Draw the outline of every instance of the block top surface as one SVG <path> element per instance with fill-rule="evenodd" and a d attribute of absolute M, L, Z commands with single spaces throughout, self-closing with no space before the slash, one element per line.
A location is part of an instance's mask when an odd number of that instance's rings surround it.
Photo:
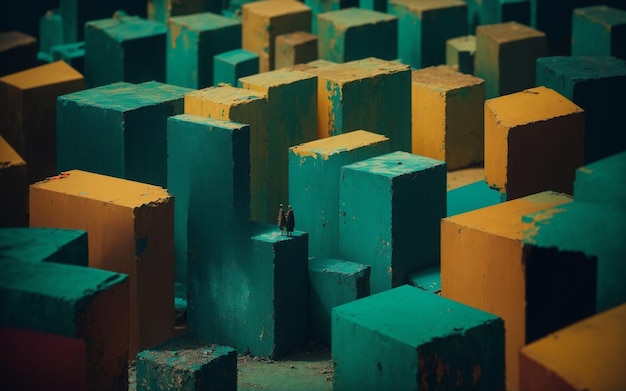
<path fill-rule="evenodd" d="M 186 93 L 193 91 L 193 89 L 164 83 L 156 81 L 148 81 L 136 85 L 138 94 L 144 95 L 148 98 L 158 103 L 171 100 L 182 99 Z"/>
<path fill-rule="evenodd" d="M 178 121 L 194 123 L 208 127 L 232 130 L 239 130 L 250 125 L 225 120 L 217 119 L 191 114 L 181 114 L 179 115 L 168 117 L 168 121 Z"/>
<path fill-rule="evenodd" d="M 496 316 L 408 285 L 398 287 L 345 304 L 333 308 L 333 317 L 339 316 L 368 329 L 400 341 L 412 347 L 418 347 L 437 338 L 443 338 L 453 335 L 461 335 L 469 329 L 500 320 Z"/>
<path fill-rule="evenodd" d="M 290 240 L 294 240 L 307 235 L 305 232 L 297 231 L 292 232 L 291 236 L 281 235 L 280 229 L 277 226 L 268 224 L 260 223 L 253 223 L 252 228 L 251 237 L 253 240 L 270 243 L 276 243 Z M 297 222 L 298 211 L 294 209 L 294 215 Z"/>
<path fill-rule="evenodd" d="M 6 228 L 0 230 L 0 260 L 5 260 L 9 259 L 19 261 L 43 261 L 58 252 L 60 248 L 73 241 L 88 234 L 83 230 L 48 228 Z"/>
<path fill-rule="evenodd" d="M 332 23 L 338 31 L 344 30 L 346 28 L 368 24 L 373 24 L 395 20 L 397 19 L 397 16 L 385 13 L 367 9 L 351 7 L 329 12 L 319 13 L 318 16 L 318 20 L 326 20 Z"/>
<path fill-rule="evenodd" d="M 455 47 L 460 51 L 475 52 L 476 48 L 476 37 L 473 35 L 466 35 L 468 36 L 463 36 L 450 39 L 447 40 L 446 43 Z"/>
<path fill-rule="evenodd" d="M 290 33 L 278 35 L 275 39 L 289 44 L 294 45 L 317 40 L 317 36 L 309 32 L 303 31 L 296 31 Z"/>
<path fill-rule="evenodd" d="M 159 367 L 164 366 L 185 371 L 199 370 L 201 367 L 218 358 L 235 352 L 235 348 L 193 341 L 185 338 L 179 338 L 167 341 L 157 346 L 138 353 L 138 359 L 143 360 L 154 361 L 158 363 Z"/>
<path fill-rule="evenodd" d="M 30 35 L 23 33 L 19 31 L 8 31 L 6 32 L 0 32 L 0 52 L 6 51 L 20 46 L 33 44 L 37 44 L 37 39 Z"/>
<path fill-rule="evenodd" d="M 553 57 L 543 57 L 536 60 L 538 65 L 542 65 L 553 71 L 557 75 L 565 76 L 575 82 L 583 80 L 593 80 L 619 76 L 626 76 L 626 61 L 609 56 L 555 56 Z"/>
<path fill-rule="evenodd" d="M 421 12 L 442 9 L 454 7 L 467 7 L 467 2 L 460 0 L 394 0 L 389 0 L 389 5 L 400 6 L 415 11 Z"/>
<path fill-rule="evenodd" d="M 217 30 L 225 27 L 236 26 L 242 24 L 238 20 L 209 12 L 202 13 L 197 13 L 188 15 L 176 16 L 168 18 L 168 23 L 171 30 L 173 30 L 184 28 L 191 30 L 204 32 L 205 31 Z M 175 39 L 174 32 L 172 39 Z"/>
<path fill-rule="evenodd" d="M 23 166 L 27 164 L 23 159 L 11 146 L 1 135 L 0 137 L 0 169 L 4 169 L 15 166 Z"/>
<path fill-rule="evenodd" d="M 390 140 L 382 135 L 363 130 L 353 131 L 330 137 L 320 139 L 298 145 L 290 148 L 292 154 L 302 157 L 307 157 L 328 159 L 332 155 L 340 154 L 347 151 L 349 151 Z"/>
<path fill-rule="evenodd" d="M 339 64 L 311 68 L 306 71 L 325 79 L 341 83 L 365 79 L 383 75 L 389 75 L 401 72 L 410 72 L 410 66 L 407 65 L 375 58 L 367 58 L 365 59 L 357 60 Z"/>
<path fill-rule="evenodd" d="M 219 54 L 213 57 L 223 62 L 234 64 L 253 59 L 258 59 L 258 54 L 242 49 L 236 49 L 228 51 Z"/>
<path fill-rule="evenodd" d="M 603 5 L 596 6 L 593 6 L 575 9 L 573 14 L 578 17 L 582 17 L 594 23 L 603 24 L 609 31 L 612 27 L 626 24 L 626 11 L 619 9 L 610 7 Z"/>
<path fill-rule="evenodd" d="M 130 208 L 137 208 L 148 204 L 152 205 L 170 202 L 173 198 L 166 190 L 160 187 L 133 181 L 77 170 L 67 171 L 67 176 L 56 179 L 48 179 L 31 185 L 31 192 L 35 189 L 57 192 L 71 196 L 89 199 Z"/>
<path fill-rule="evenodd" d="M 544 87 L 537 87 L 531 89 L 490 99 L 486 101 L 485 108 L 490 110 L 496 116 L 503 127 L 509 128 L 554 118 L 583 113 L 583 109 L 578 106 L 568 99 L 554 90 Z"/>
<path fill-rule="evenodd" d="M 308 72 L 287 68 L 281 68 L 283 69 L 274 70 L 240 78 L 239 80 L 244 89 L 256 90 L 262 92 L 267 92 L 270 88 L 295 83 L 304 80 L 314 79 L 317 77 Z"/>
<path fill-rule="evenodd" d="M 187 98 L 212 102 L 225 105 L 232 106 L 246 103 L 253 101 L 265 99 L 265 95 L 246 89 L 225 85 L 223 86 L 214 86 L 189 92 L 184 96 Z M 280 0 L 284 2 L 289 0 Z"/>
<path fill-rule="evenodd" d="M 572 202 L 572 198 L 564 194 L 547 191 L 509 201 L 445 218 L 443 222 L 450 222 L 470 228 L 521 241 L 523 239 L 525 227 L 522 217 L 529 214 L 561 205 Z"/>
<path fill-rule="evenodd" d="M 165 24 L 149 20 L 134 16 L 119 15 L 112 18 L 90 21 L 86 23 L 86 28 L 90 28 L 103 31 L 114 40 L 121 43 L 128 40 L 139 39 L 149 37 L 156 35 L 165 35 L 167 31 Z"/>
<path fill-rule="evenodd" d="M 246 3 L 242 5 L 242 14 L 250 13 L 267 17 L 273 17 L 291 14 L 301 12 L 309 12 L 312 10 L 308 6 L 298 1 L 288 0 L 265 0 L 263 1 L 257 1 Z"/>
<path fill-rule="evenodd" d="M 621 183 L 626 185 L 626 151 L 619 153 L 591 163 L 577 169 L 577 175 L 592 175 L 596 177 L 600 177 L 608 181 Z"/>
<path fill-rule="evenodd" d="M 446 91 L 459 89 L 461 88 L 484 84 L 484 80 L 471 75 L 462 73 L 457 71 L 452 67 L 448 66 L 433 66 L 412 71 L 412 83 L 418 85 L 433 89 Z"/>
<path fill-rule="evenodd" d="M 626 343 L 626 303 L 616 307 L 575 323 L 557 331 L 526 346 L 521 350 L 523 355 L 539 363 L 545 368 L 552 371 L 570 384 L 576 390 L 613 390 L 622 389 L 626 383 L 626 375 L 623 368 Z M 589 359 L 599 355 L 602 359 Z"/>
<path fill-rule="evenodd" d="M 344 260 L 324 257 L 310 257 L 308 263 L 309 271 L 320 273 L 332 272 L 342 274 L 352 275 L 360 273 L 371 267 L 370 266 Z"/>
<path fill-rule="evenodd" d="M 392 178 L 415 173 L 432 169 L 436 167 L 446 167 L 445 162 L 422 156 L 404 152 L 398 151 L 374 157 L 344 166 L 341 170 L 350 170 L 363 172 L 371 174 Z"/>
<path fill-rule="evenodd" d="M 545 38 L 545 33 L 528 26 L 515 22 L 508 22 L 504 23 L 500 23 L 487 25 L 477 26 L 476 31 L 476 35 L 477 37 L 482 35 L 490 38 L 489 39 L 498 43 L 505 43 L 523 40 L 526 39 Z"/>
<path fill-rule="evenodd" d="M 4 83 L 12 85 L 22 90 L 25 90 L 72 81 L 78 81 L 83 79 L 83 75 L 78 72 L 64 61 L 56 61 L 51 63 L 39 66 L 9 75 L 0 78 L 0 83 Z"/>

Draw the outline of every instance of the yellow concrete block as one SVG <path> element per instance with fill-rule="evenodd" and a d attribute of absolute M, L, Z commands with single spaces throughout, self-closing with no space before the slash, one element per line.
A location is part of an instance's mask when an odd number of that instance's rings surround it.
<path fill-rule="evenodd" d="M 300 31 L 276 36 L 275 67 L 277 69 L 293 66 L 293 65 L 306 63 L 317 60 L 318 56 L 318 43 L 317 36 L 308 32 Z"/>
<path fill-rule="evenodd" d="M 626 303 L 555 332 L 523 348 L 520 357 L 521 391 L 541 391 L 545 390 L 558 391 L 606 391 L 626 389 L 626 371 L 624 371 L 624 362 L 626 347 Z"/>
<path fill-rule="evenodd" d="M 544 87 L 538 87 L 512 94 L 487 100 L 485 104 L 484 116 L 485 132 L 485 179 L 490 186 L 500 190 L 504 198 L 509 200 L 542 191 L 550 190 L 572 194 L 576 169 L 584 164 L 584 111 L 578 106 L 555 91 Z"/>
<path fill-rule="evenodd" d="M 6 141 L 1 135 L 0 138 L 0 190 L 0 227 L 23 227 L 28 226 L 28 194 L 27 167 L 26 163 L 19 155 Z"/>
<path fill-rule="evenodd" d="M 242 6 L 242 48 L 259 55 L 259 69 L 261 73 L 274 69 L 275 38 L 280 35 L 297 31 L 311 32 L 312 13 L 310 8 L 301 2 L 292 0 L 266 0 L 247 3 Z"/>
<path fill-rule="evenodd" d="M 89 266 L 127 274 L 130 282 L 129 354 L 131 359 L 140 351 L 171 338 L 174 331 L 174 294 L 173 197 L 160 187 L 77 170 L 73 170 L 30 186 L 30 227 L 51 227 L 87 230 L 89 246 Z"/>
<path fill-rule="evenodd" d="M 484 121 L 483 110 L 485 97 L 484 80 L 462 73 L 449 66 L 435 66 L 412 71 L 412 153 L 421 155 L 447 162 L 448 171 L 483 163 L 483 129 Z"/>

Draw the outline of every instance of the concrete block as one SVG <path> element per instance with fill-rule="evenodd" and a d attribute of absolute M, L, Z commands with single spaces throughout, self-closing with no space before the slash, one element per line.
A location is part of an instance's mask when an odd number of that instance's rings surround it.
<path fill-rule="evenodd" d="M 446 163 L 440 161 L 404 152 L 393 152 L 342 166 L 339 189 L 339 253 L 341 258 L 371 266 L 371 292 L 376 293 L 405 284 L 409 273 L 422 268 L 438 264 L 440 256 L 440 219 L 446 216 Z"/>
<path fill-rule="evenodd" d="M 626 61 L 626 10 L 615 8 L 604 5 L 595 5 L 593 6 L 574 9 L 572 16 L 572 43 L 571 50 L 572 56 L 612 56 Z"/>
<path fill-rule="evenodd" d="M 391 152 L 390 140 L 386 137 L 381 135 L 362 130 L 358 130 L 327 138 L 316 140 L 289 148 L 289 201 L 298 215 L 297 228 L 309 233 L 309 244 L 310 256 L 339 258 L 339 200 L 341 168 L 346 165 L 375 156 Z"/>
<path fill-rule="evenodd" d="M 385 60 L 392 60 L 397 58 L 398 48 L 398 17 L 386 13 L 360 8 L 347 8 L 318 14 L 317 19 L 318 52 L 319 58 L 339 63 L 358 60 L 370 57 L 374 57 Z"/>
<path fill-rule="evenodd" d="M 489 186 L 483 179 L 464 186 L 451 190 L 447 191 L 447 216 L 451 216 L 498 204 L 501 202 L 499 191 L 491 188 Z"/>
<path fill-rule="evenodd" d="M 231 347 L 213 345 L 182 338 L 168 341 L 160 345 L 139 353 L 137 357 L 137 391 L 143 391 L 165 389 L 190 390 L 237 390 L 237 352 Z"/>
<path fill-rule="evenodd" d="M 576 169 L 584 164 L 584 111 L 565 97 L 555 91 L 545 87 L 538 87 L 512 94 L 487 100 L 485 104 L 485 178 L 490 187 L 498 189 L 501 193 L 503 200 L 509 200 L 546 190 L 552 190 L 573 195 L 573 184 Z"/>
<path fill-rule="evenodd" d="M 373 58 L 369 58 L 331 66 L 314 67 L 306 71 L 318 76 L 318 138 L 334 136 L 351 131 L 361 129 L 385 135 L 390 139 L 392 150 L 411 151 L 411 75 L 409 66 Z"/>
<path fill-rule="evenodd" d="M 311 257 L 308 262 L 309 290 L 309 321 L 310 337 L 324 344 L 331 344 L 331 320 L 332 308 L 370 295 L 370 275 L 371 267 L 363 264 L 337 259 Z"/>
<path fill-rule="evenodd" d="M 0 327 L 17 328 L 81 339 L 84 343 L 86 350 L 86 390 L 109 390 L 113 389 L 126 390 L 128 386 L 128 316 L 129 279 L 126 275 L 98 269 L 46 262 L 5 261 L 0 276 L 0 307 L 4 309 L 0 314 Z"/>
<path fill-rule="evenodd" d="M 527 344 L 573 322 L 591 315 L 595 312 L 596 261 L 586 258 L 579 258 L 574 262 L 548 258 L 532 263 L 526 259 L 526 249 L 523 243 L 524 227 L 522 220 L 523 215 L 570 203 L 571 197 L 551 192 L 543 192 L 511 201 L 446 218 L 441 221 L 441 293 L 445 297 L 499 316 L 504 320 L 506 329 L 506 380 L 508 389 L 519 389 L 519 350 Z M 561 278 L 566 269 L 568 278 Z"/>
<path fill-rule="evenodd" d="M 486 98 L 488 99 L 521 91 L 535 86 L 536 62 L 538 58 L 547 56 L 547 45 L 546 36 L 543 32 L 516 22 L 508 22 L 476 27 L 476 49 L 474 67 L 474 76 L 485 80 Z"/>
<path fill-rule="evenodd" d="M 520 355 L 521 391 L 539 391 L 548 389 L 558 391 L 607 390 L 620 389 L 626 384 L 626 376 L 621 365 L 624 349 L 626 349 L 626 330 L 623 326 L 626 322 L 626 303 L 557 331 L 523 348 Z M 589 361 L 588 357 L 597 357 Z"/>
<path fill-rule="evenodd" d="M 459 37 L 453 38 L 446 40 L 446 57 L 445 64 L 449 66 L 453 66 L 457 68 L 459 72 L 466 74 L 473 75 L 474 65 L 474 57 L 476 49 L 476 37 L 473 35 L 467 35 Z"/>
<path fill-rule="evenodd" d="M 411 93 L 412 97 L 412 153 L 447 162 L 448 171 L 473 166 L 483 162 L 484 137 L 484 116 L 485 84 L 482 79 L 461 73 L 448 66 L 438 66 L 412 71 Z"/>
<path fill-rule="evenodd" d="M 59 97 L 57 108 L 57 133 L 58 166 L 59 170 L 69 170 L 75 168 L 87 171 L 167 187 L 167 117 L 183 113 L 184 95 L 189 89 L 156 82 L 148 82 L 136 85 L 120 82 L 105 86 L 93 88 Z"/>
<path fill-rule="evenodd" d="M 418 69 L 424 67 L 445 64 L 446 40 L 468 34 L 467 23 L 467 5 L 465 1 L 455 0 L 432 1 L 390 0 L 387 7 L 387 12 L 398 17 L 398 54 L 402 62 Z"/>
<path fill-rule="evenodd" d="M 422 290 L 436 294 L 441 294 L 441 278 L 440 265 L 434 265 L 409 273 L 407 277 L 409 284 L 418 288 Z"/>
<path fill-rule="evenodd" d="M 39 61 L 46 63 L 53 61 L 51 50 L 53 46 L 64 44 L 63 37 L 63 20 L 60 14 L 53 10 L 48 10 L 39 20 L 39 50 L 37 56 Z"/>
<path fill-rule="evenodd" d="M 38 42 L 36 38 L 22 32 L 16 31 L 7 31 L 5 32 L 0 32 L 0 77 L 22 71 L 37 66 L 37 58 Z"/>
<path fill-rule="evenodd" d="M 406 285 L 333 308 L 332 353 L 334 371 L 333 390 L 428 389 L 472 390 L 477 389 L 504 389 L 504 324 L 498 317 L 410 286 Z"/>
<path fill-rule="evenodd" d="M 84 89 L 84 77 L 64 62 L 60 61 L 53 63 L 40 66 L 0 78 L 0 99 L 3 103 L 0 107 L 0 131 L 6 140 L 27 163 L 27 176 L 29 184 L 42 180 L 49 176 L 57 174 L 57 152 L 55 146 L 57 137 L 56 110 L 56 100 L 58 96 Z"/>
<path fill-rule="evenodd" d="M 129 330 L 129 357 L 134 358 L 137 352 L 171 338 L 174 326 L 174 269 L 173 198 L 162 188 L 150 185 L 72 169 L 65 176 L 58 179 L 36 183 L 30 187 L 30 227 L 52 227 L 87 230 L 89 239 L 89 266 L 129 275 L 130 295 L 129 303 L 130 322 L 122 321 Z"/>
<path fill-rule="evenodd" d="M 275 49 L 275 68 L 279 69 L 292 66 L 298 64 L 307 63 L 318 59 L 318 45 L 317 36 L 308 32 L 300 31 L 290 33 L 276 36 Z"/>
<path fill-rule="evenodd" d="M 257 1 L 243 4 L 241 8 L 242 16 L 242 44 L 241 48 L 256 53 L 259 57 L 259 72 L 266 72 L 275 69 L 275 38 L 280 35 L 297 31 L 311 32 L 311 9 L 306 5 L 298 1 L 269 0 L 265 1 Z"/>
<path fill-rule="evenodd" d="M 220 14 L 222 10 L 222 2 L 211 0 L 187 0 L 183 1 L 169 0 L 147 0 L 147 18 L 161 23 L 168 23 L 168 20 L 172 17 L 176 17 L 210 12 L 214 14 Z"/>
<path fill-rule="evenodd" d="M 57 61 L 62 60 L 64 61 L 77 71 L 82 74 L 84 74 L 84 67 L 85 47 L 84 42 L 78 42 L 58 45 L 52 46 L 50 50 L 53 61 Z"/>
<path fill-rule="evenodd" d="M 578 259 L 585 258 L 597 261 L 597 276 L 595 300 L 596 311 L 603 311 L 626 302 L 626 288 L 622 283 L 622 277 L 626 272 L 626 265 L 622 260 L 626 259 L 626 245 L 623 240 L 623 232 L 626 232 L 626 209 L 619 210 L 602 205 L 577 202 L 524 216 L 524 236 L 523 241 L 526 252 L 525 258 L 527 263 L 542 264 L 548 261 L 557 260 L 565 264 L 577 262 Z"/>
<path fill-rule="evenodd" d="M 529 0 L 466 0 L 467 4 L 467 21 L 470 34 L 474 34 L 478 26 L 514 21 L 526 25 L 530 25 L 530 10 L 531 6 Z"/>
<path fill-rule="evenodd" d="M 214 79 L 214 56 L 218 54 L 239 48 L 241 44 L 241 23 L 236 20 L 212 13 L 208 12 L 168 18 L 167 66 L 167 83 L 184 87 L 196 89 L 204 88 L 213 85 Z"/>
<path fill-rule="evenodd" d="M 309 73 L 290 69 L 280 69 L 242 78 L 238 81 L 243 88 L 266 96 L 267 102 L 268 123 L 267 130 L 267 154 L 269 158 L 267 162 L 267 209 L 261 221 L 272 223 L 276 221 L 276 209 L 280 203 L 288 204 L 289 197 L 288 190 L 288 163 L 289 147 L 317 139 L 317 91 L 318 85 L 317 78 Z"/>
<path fill-rule="evenodd" d="M 364 9 L 372 10 L 382 12 L 387 12 L 387 1 L 385 0 L 359 0 L 358 3 L 358 7 Z"/>
<path fill-rule="evenodd" d="M 48 228 L 9 228 L 0 230 L 0 261 L 12 260 L 26 262 L 53 262 L 79 266 L 88 266 L 88 243 L 87 232 L 83 230 Z"/>
<path fill-rule="evenodd" d="M 96 87 L 122 81 L 133 83 L 139 83 L 154 80 L 160 82 L 166 82 L 166 38 L 167 28 L 164 24 L 124 14 L 117 14 L 112 18 L 87 21 L 85 25 L 85 82 L 88 87 Z"/>
<path fill-rule="evenodd" d="M 576 170 L 574 186 L 574 197 L 576 201 L 596 204 L 618 209 L 626 209 L 626 151 L 582 167 Z"/>
<path fill-rule="evenodd" d="M 259 73 L 259 55 L 242 49 L 235 49 L 214 56 L 214 74 L 213 85 L 217 86 L 221 83 L 229 84 L 236 87 L 238 83 L 239 78 L 252 75 Z"/>
<path fill-rule="evenodd" d="M 326 0 L 304 0 L 304 2 L 307 6 L 311 8 L 312 14 L 312 21 L 311 32 L 317 35 L 317 14 L 348 8 L 355 7 L 360 7 L 361 0 L 340 0 L 331 2 Z M 366 8 L 365 6 L 360 8 Z"/>
<path fill-rule="evenodd" d="M 0 138 L 0 187 L 3 189 L 11 189 L 0 192 L 0 227 L 23 227 L 28 225 L 28 191 L 27 168 L 26 162 L 20 156 L 6 141 L 1 135 Z"/>
<path fill-rule="evenodd" d="M 626 61 L 606 56 L 586 56 L 563 57 L 546 57 L 537 59 L 536 65 L 537 71 L 537 85 L 553 89 L 582 108 L 585 112 L 585 163 L 590 163 L 617 153 L 626 150 L 626 128 L 623 123 L 622 116 L 621 94 L 626 88 Z"/>

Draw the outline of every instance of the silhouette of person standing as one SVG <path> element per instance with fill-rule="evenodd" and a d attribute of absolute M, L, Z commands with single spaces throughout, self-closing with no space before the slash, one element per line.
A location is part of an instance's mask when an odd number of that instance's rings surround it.
<path fill-rule="evenodd" d="M 295 225 L 295 218 L 293 210 L 291 206 L 290 204 L 287 211 L 285 214 L 285 219 L 287 234 L 287 236 L 291 236 L 292 231 L 293 232 Z"/>
<path fill-rule="evenodd" d="M 278 214 L 277 219 L 277 225 L 279 226 L 281 233 L 281 237 L 284 233 L 284 232 L 286 225 L 286 218 L 284 212 L 283 204 L 281 203 L 279 206 Z"/>

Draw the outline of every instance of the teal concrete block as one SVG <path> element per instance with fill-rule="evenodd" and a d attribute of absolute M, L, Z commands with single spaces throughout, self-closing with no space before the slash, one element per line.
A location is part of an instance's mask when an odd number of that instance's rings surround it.
<path fill-rule="evenodd" d="M 371 292 L 376 293 L 405 284 L 409 273 L 422 268 L 438 264 L 440 255 L 440 219 L 446 216 L 446 181 L 447 167 L 445 162 L 404 152 L 393 152 L 344 166 L 341 170 L 339 197 L 339 252 L 341 258 L 371 266 Z"/>
<path fill-rule="evenodd" d="M 333 308 L 332 330 L 333 390 L 480 390 L 504 389 L 504 325 L 501 318 L 407 285 Z"/>
<path fill-rule="evenodd" d="M 483 180 L 481 180 L 452 190 L 447 192 L 447 216 L 451 216 L 490 206 L 495 205 L 501 202 L 501 196 L 498 190 L 490 188 L 488 184 Z"/>
<path fill-rule="evenodd" d="M 167 23 L 170 18 L 175 17 L 210 12 L 216 14 L 220 14 L 222 10 L 222 5 L 225 1 L 205 0 L 187 0 L 183 1 L 169 0 L 147 0 L 147 17 L 148 19 L 163 23 Z"/>
<path fill-rule="evenodd" d="M 105 18 L 110 18 L 119 8 L 120 2 L 116 1 L 95 2 L 91 1 L 75 0 L 60 0 L 56 3 L 59 4 L 58 10 L 63 19 L 63 43 L 70 43 L 83 41 L 85 37 L 85 24 L 90 21 Z M 135 15 L 140 15 L 145 14 L 145 3 L 137 2 L 124 2 L 124 10 L 130 14 Z"/>
<path fill-rule="evenodd" d="M 255 53 L 242 49 L 235 49 L 214 56 L 214 66 L 213 64 L 214 74 L 213 85 L 217 85 L 221 83 L 225 83 L 234 86 L 238 86 L 238 82 L 239 78 L 252 75 L 259 73 L 259 56 Z"/>
<path fill-rule="evenodd" d="M 87 87 L 95 87 L 122 81 L 137 83 L 154 80 L 165 83 L 166 77 L 166 35 L 167 29 L 164 24 L 135 17 L 118 14 L 112 18 L 89 21 L 85 26 L 85 83 Z"/>
<path fill-rule="evenodd" d="M 571 50 L 572 56 L 612 56 L 626 60 L 626 11 L 621 9 L 613 8 L 602 5 L 588 7 L 575 9 L 572 14 L 572 43 Z"/>
<path fill-rule="evenodd" d="M 337 1 L 321 0 L 304 0 L 304 4 L 311 8 L 312 14 L 312 21 L 311 32 L 315 34 L 317 33 L 317 15 L 319 14 L 337 10 L 342 9 L 354 7 L 358 7 L 360 0 L 341 0 Z"/>
<path fill-rule="evenodd" d="M 358 7 L 363 9 L 367 9 L 382 12 L 387 12 L 387 0 L 359 0 L 358 3 Z"/>
<path fill-rule="evenodd" d="M 626 209 L 626 151 L 625 151 L 577 169 L 574 184 L 574 197 L 575 201 L 595 204 L 617 209 Z"/>
<path fill-rule="evenodd" d="M 168 191 L 175 197 L 174 228 L 174 237 L 176 268 L 176 280 L 186 285 L 188 280 L 197 282 L 191 294 L 201 293 L 204 288 L 197 277 L 204 265 L 205 260 L 218 256 L 230 247 L 234 249 L 249 241 L 248 222 L 250 218 L 249 209 L 250 196 L 249 181 L 250 164 L 249 153 L 249 125 L 185 114 L 168 118 L 168 151 Z M 204 243 L 206 238 L 213 238 L 209 243 Z M 188 268 L 188 257 L 191 264 Z"/>
<path fill-rule="evenodd" d="M 459 72 L 466 74 L 473 74 L 474 54 L 476 50 L 476 41 L 474 35 L 470 35 L 449 39 L 446 42 L 446 60 L 445 64 L 451 66 L 457 66 Z"/>
<path fill-rule="evenodd" d="M 482 25 L 514 21 L 522 24 L 529 25 L 530 21 L 530 0 L 466 0 L 467 4 L 467 12 L 468 34 L 474 34 L 477 26 Z"/>
<path fill-rule="evenodd" d="M 389 140 L 382 136 L 365 143 L 354 144 L 341 142 L 354 137 L 355 131 L 344 134 L 303 144 L 299 146 L 290 148 L 289 157 L 289 191 L 290 203 L 293 207 L 297 216 L 296 228 L 309 232 L 309 247 L 311 256 L 339 258 L 339 203 L 340 171 L 342 166 L 375 156 L 390 152 L 391 148 Z M 332 148 L 328 148 L 328 142 L 335 142 Z"/>
<path fill-rule="evenodd" d="M 536 85 L 550 88 L 558 92 L 585 110 L 585 163 L 590 163 L 626 150 L 626 128 L 623 122 L 623 103 L 622 94 L 626 87 L 626 60 L 605 56 L 583 56 L 571 57 L 545 57 L 536 59 Z"/>
<path fill-rule="evenodd" d="M 386 60 L 391 60 L 397 58 L 398 48 L 398 18 L 386 13 L 359 8 L 349 8 L 340 10 L 317 14 L 318 55 L 320 59 L 341 63 L 370 57 L 374 57 Z"/>
<path fill-rule="evenodd" d="M 436 2 L 431 1 L 419 2 L 408 0 L 389 0 L 387 12 L 398 17 L 398 55 L 401 61 L 417 69 L 430 66 L 445 64 L 445 48 L 447 39 L 468 35 L 467 20 L 467 4 L 460 0 L 448 0 Z"/>
<path fill-rule="evenodd" d="M 203 343 L 182 338 L 170 340 L 153 348 L 140 352 L 137 356 L 136 371 L 136 383 L 137 391 L 161 390 L 170 389 L 191 391 L 210 390 L 237 390 L 237 352 L 231 347 Z"/>
<path fill-rule="evenodd" d="M 408 283 L 413 286 L 425 291 L 437 294 L 441 294 L 441 274 L 440 265 L 431 266 L 408 274 Z"/>
<path fill-rule="evenodd" d="M 331 340 L 331 315 L 333 307 L 365 297 L 370 295 L 370 266 L 338 259 L 311 257 L 308 262 L 308 271 L 310 291 L 309 296 L 309 328 L 310 337 L 324 344 L 329 344 Z"/>
<path fill-rule="evenodd" d="M 63 44 L 63 23 L 62 16 L 53 10 L 49 10 L 39 19 L 39 45 L 38 60 L 45 62 L 53 62 L 53 57 L 51 51 L 52 46 Z"/>
<path fill-rule="evenodd" d="M 156 185 L 167 188 L 167 147 L 166 134 L 168 117 L 183 112 L 183 95 L 190 90 L 157 82 L 148 82 L 136 85 L 120 82 L 60 96 L 57 100 L 57 133 L 58 169 L 62 171 L 78 169 Z"/>
<path fill-rule="evenodd" d="M 83 41 L 73 43 L 57 45 L 51 47 L 50 49 L 53 61 L 63 60 L 79 72 L 84 74 L 84 68 L 85 46 Z"/>
<path fill-rule="evenodd" d="M 168 21 L 167 64 L 167 83 L 190 88 L 198 89 L 214 85 L 214 56 L 240 47 L 242 37 L 241 22 L 212 13 L 207 12 L 183 16 L 171 17 Z"/>
<path fill-rule="evenodd" d="M 0 261 L 11 260 L 30 262 L 53 262 L 88 267 L 88 243 L 87 232 L 82 230 L 59 229 L 53 228 L 6 228 L 0 230 Z"/>
<path fill-rule="evenodd" d="M 549 260 L 573 271 L 578 259 L 584 259 L 595 266 L 587 275 L 595 278 L 597 283 L 576 287 L 584 294 L 595 301 L 595 311 L 600 312 L 626 302 L 626 287 L 621 279 L 626 273 L 626 245 L 623 239 L 623 234 L 626 230 L 626 211 L 595 204 L 575 201 L 575 202 L 522 217 L 527 226 L 524 233 L 525 258 L 526 268 L 533 267 L 538 271 Z M 539 315 L 535 317 L 538 323 L 542 319 Z M 550 273 L 546 270 L 544 277 Z M 529 280 L 527 284 L 534 283 Z M 527 308 L 532 309 L 529 304 Z"/>

